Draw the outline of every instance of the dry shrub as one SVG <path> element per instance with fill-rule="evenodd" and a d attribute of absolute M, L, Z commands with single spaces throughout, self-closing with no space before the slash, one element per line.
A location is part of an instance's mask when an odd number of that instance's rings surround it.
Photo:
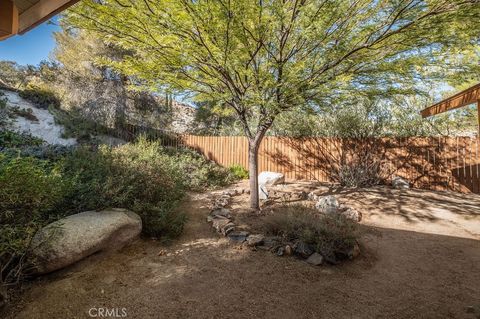
<path fill-rule="evenodd" d="M 333 180 L 343 186 L 350 187 L 369 187 L 383 183 L 386 178 L 389 174 L 383 160 L 383 155 L 378 143 L 374 140 L 358 140 L 360 139 L 348 140 L 344 139 L 342 145 L 339 157 L 331 160 L 332 164 L 331 176 Z"/>
<path fill-rule="evenodd" d="M 301 241 L 312 246 L 317 252 L 321 254 L 329 260 L 333 260 L 344 259 L 349 251 L 351 251 L 361 233 L 358 223 L 351 220 L 340 214 L 320 214 L 313 208 L 306 207 L 301 205 L 292 205 L 279 208 L 274 214 L 264 217 L 264 228 L 267 234 L 278 236 L 282 237 L 285 241 L 292 242 Z"/>

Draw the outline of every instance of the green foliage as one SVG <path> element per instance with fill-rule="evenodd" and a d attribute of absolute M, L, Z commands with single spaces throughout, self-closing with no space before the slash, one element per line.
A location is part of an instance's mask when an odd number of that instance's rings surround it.
<path fill-rule="evenodd" d="M 290 206 L 286 206 L 276 210 L 272 215 L 269 215 L 264 218 L 264 226 L 266 233 L 282 237 L 287 241 L 294 242 L 299 240 L 314 247 L 316 251 L 325 256 L 334 258 L 339 255 L 351 249 L 361 234 L 358 224 L 340 214 L 320 214 L 314 209 L 299 205 L 294 205 Z"/>
<path fill-rule="evenodd" d="M 218 1 L 180 1 L 164 0 L 153 2 L 133 1 L 126 5 L 111 1 L 100 2 L 88 0 L 76 7 L 67 15 L 66 23 L 97 32 L 112 43 L 134 53 L 119 59 L 103 59 L 98 62 L 141 80 L 151 87 L 193 94 L 196 101 L 216 101 L 210 106 L 223 112 L 224 107 L 229 108 L 243 126 L 246 135 L 252 138 L 268 128 L 278 115 L 299 105 L 304 105 L 314 109 L 320 108 L 345 94 L 353 93 L 358 96 L 385 97 L 415 93 L 423 89 L 419 84 L 426 80 L 443 79 L 456 61 L 450 56 L 472 47 L 473 39 L 477 39 L 479 6 L 472 2 L 441 0 L 406 2 L 393 0 L 383 1 L 364 0 L 355 2 L 310 0 L 306 1 L 230 1 L 226 4 Z M 153 17 L 157 23 L 151 23 Z"/>
<path fill-rule="evenodd" d="M 237 179 L 241 180 L 248 179 L 249 175 L 248 171 L 242 166 L 240 165 L 233 165 L 229 167 L 229 169 L 232 175 Z"/>
<path fill-rule="evenodd" d="M 54 92 L 46 88 L 41 87 L 33 85 L 29 85 L 28 87 L 19 93 L 21 97 L 31 102 L 39 108 L 48 109 L 49 107 L 58 108 L 60 107 L 60 101 Z"/>
<path fill-rule="evenodd" d="M 64 195 L 64 185 L 61 174 L 61 167 L 54 165 L 50 165 L 50 163 L 29 157 L 20 158 L 22 157 L 11 158 L 0 154 L 0 222 L 11 224 L 15 223 L 24 224 L 36 219 L 39 213 L 48 211 L 56 205 Z"/>
<path fill-rule="evenodd" d="M 84 146 L 73 150 L 71 148 L 39 145 L 38 141 L 29 139 L 10 132 L 3 132 L 0 136 L 3 140 L 0 155 L 0 266 L 1 272 L 0 285 L 13 285 L 22 281 L 29 267 L 24 258 L 32 236 L 40 227 L 66 216 L 84 211 L 115 207 L 127 208 L 140 215 L 143 222 L 143 233 L 149 236 L 165 239 L 170 239 L 181 234 L 186 218 L 185 213 L 174 209 L 187 190 L 197 190 L 207 187 L 222 185 L 234 179 L 228 170 L 208 161 L 193 151 L 162 148 L 158 142 L 150 142 L 143 138 L 134 143 L 127 144 L 117 148 Z"/>
<path fill-rule="evenodd" d="M 4 127 L 7 124 L 10 111 L 7 109 L 7 100 L 4 98 L 3 97 L 4 93 L 0 91 L 0 129 Z"/>
<path fill-rule="evenodd" d="M 183 148 L 179 149 L 175 149 L 171 148 L 166 151 L 171 155 L 178 166 L 185 176 L 188 189 L 197 191 L 212 187 L 224 186 L 234 182 L 237 178 L 227 169 L 218 165 L 215 162 L 207 160 L 204 156 L 192 150 Z"/>
<path fill-rule="evenodd" d="M 16 62 L 10 61 L 0 61 L 0 86 L 4 86 L 14 88 L 18 87 L 23 84 L 26 80 L 27 74 L 29 73 L 30 67 L 19 66 Z"/>
<path fill-rule="evenodd" d="M 25 133 L 17 133 L 9 130 L 0 131 L 0 148 L 14 148 L 26 146 L 37 146 L 42 145 L 44 141 L 39 138 L 30 135 Z"/>
<path fill-rule="evenodd" d="M 69 196 L 65 198 L 62 210 L 74 212 L 111 207 L 123 207 L 133 210 L 141 216 L 144 222 L 144 232 L 150 236 L 167 238 L 177 236 L 181 230 L 186 217 L 180 212 L 175 212 L 174 208 L 187 189 L 198 190 L 208 187 L 222 185 L 233 180 L 227 170 L 207 161 L 199 155 L 191 151 L 183 150 L 165 149 L 157 142 L 149 142 L 145 138 L 141 138 L 136 142 L 113 148 L 102 146 L 97 150 L 86 147 L 82 147 L 65 158 L 64 175 L 73 181 L 72 191 Z"/>
<path fill-rule="evenodd" d="M 73 180 L 72 191 L 64 200 L 63 209 L 75 213 L 87 210 L 111 207 L 122 207 L 130 209 L 139 214 L 144 219 L 144 232 L 149 235 L 157 237 L 172 237 L 178 234 L 178 230 L 183 224 L 183 218 L 174 218 L 169 215 L 176 204 L 183 196 L 186 186 L 182 177 L 182 173 L 172 159 L 163 153 L 160 146 L 156 143 L 150 143 L 140 139 L 138 143 L 125 145 L 118 148 L 101 147 L 97 150 L 92 150 L 88 148 L 81 148 L 65 159 L 65 175 Z M 172 225 L 172 232 L 164 222 L 168 220 L 181 223 L 181 225 Z"/>
<path fill-rule="evenodd" d="M 76 138 L 80 143 L 85 142 L 90 142 L 93 134 L 99 134 L 106 133 L 105 128 L 101 125 L 93 121 L 88 119 L 81 115 L 78 111 L 74 110 L 67 111 L 50 107 L 49 110 L 53 115 L 55 119 L 56 124 L 62 125 L 64 128 L 64 132 L 62 137 L 67 138 Z"/>
<path fill-rule="evenodd" d="M 61 163 L 54 164 L 29 157 L 9 157 L 0 153 L 0 276 L 0 284 L 12 285 L 17 284 L 24 274 L 26 265 L 23 259 L 31 239 L 37 230 L 52 220 L 49 214 L 68 192 L 68 182 L 61 175 Z"/>

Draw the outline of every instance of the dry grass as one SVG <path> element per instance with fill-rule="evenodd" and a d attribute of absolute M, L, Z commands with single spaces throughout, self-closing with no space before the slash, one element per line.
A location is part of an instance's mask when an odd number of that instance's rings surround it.
<path fill-rule="evenodd" d="M 361 234 L 360 226 L 351 220 L 339 214 L 320 214 L 315 209 L 300 205 L 291 205 L 278 208 L 275 213 L 264 217 L 264 228 L 266 233 L 271 235 L 280 236 L 285 240 L 290 242 L 301 241 L 312 246 L 318 252 L 332 260 L 345 258 L 347 254 L 345 253 L 351 250 Z"/>

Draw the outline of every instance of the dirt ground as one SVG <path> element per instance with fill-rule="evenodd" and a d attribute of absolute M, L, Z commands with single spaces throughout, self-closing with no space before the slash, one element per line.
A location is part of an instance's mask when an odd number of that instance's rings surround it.
<path fill-rule="evenodd" d="M 190 217 L 183 236 L 168 246 L 156 241 L 143 239 L 117 253 L 97 254 L 71 267 L 36 280 L 25 291 L 20 302 L 9 309 L 6 318 L 90 318 L 89 311 L 93 308 L 117 308 L 126 312 L 117 312 L 118 318 L 125 314 L 130 318 L 395 318 L 475 318 L 464 310 L 467 306 L 480 304 L 480 196 L 413 190 L 394 190 L 384 187 L 365 189 L 360 191 L 323 187 L 324 194 L 337 194 L 340 202 L 355 207 L 363 213 L 362 224 L 376 231 L 367 233 L 361 240 L 362 256 L 339 266 L 311 266 L 293 257 L 279 257 L 267 252 L 241 249 L 215 234 L 205 220 L 209 212 L 207 194 L 191 194 L 179 209 L 186 211 Z M 235 198 L 234 209 L 247 200 L 246 194 Z M 303 189 L 313 188 L 311 184 L 299 184 L 288 186 Z M 241 219 L 252 213 L 245 210 Z M 99 316 L 98 310 L 90 313 Z M 164 249 L 168 254 L 159 254 Z"/>

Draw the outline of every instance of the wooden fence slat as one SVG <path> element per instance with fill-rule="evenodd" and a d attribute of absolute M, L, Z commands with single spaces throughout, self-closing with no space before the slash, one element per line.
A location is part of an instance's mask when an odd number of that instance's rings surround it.
<path fill-rule="evenodd" d="M 267 136 L 259 148 L 259 171 L 268 170 L 282 172 L 289 179 L 303 179 L 316 180 L 322 182 L 332 182 L 331 171 L 338 166 L 341 158 L 350 159 L 364 147 L 375 145 L 374 153 L 383 154 L 382 159 L 387 166 L 392 168 L 393 174 L 407 178 L 414 186 L 437 190 L 455 190 L 467 192 L 480 193 L 480 139 L 449 137 L 427 138 L 387 138 L 368 141 L 355 141 L 330 138 L 308 138 L 296 139 L 284 137 L 275 137 Z M 230 137 L 226 136 L 205 136 L 185 135 L 163 140 L 164 144 L 174 147 L 190 147 L 199 151 L 206 157 L 224 166 L 240 165 L 248 170 L 248 140 L 243 136 Z"/>

